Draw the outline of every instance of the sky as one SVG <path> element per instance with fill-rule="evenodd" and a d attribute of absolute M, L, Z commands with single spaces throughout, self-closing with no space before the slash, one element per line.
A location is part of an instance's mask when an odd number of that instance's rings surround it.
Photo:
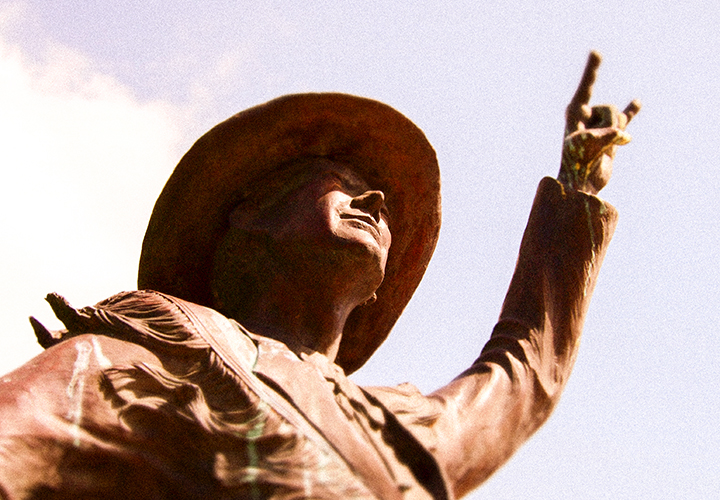
<path fill-rule="evenodd" d="M 559 405 L 546 425 L 470 499 L 708 499 L 720 493 L 720 307 L 719 122 L 714 114 L 720 107 L 720 3 L 709 1 L 421 1 L 409 2 L 355 1 L 71 1 L 0 1 L 0 317 L 0 372 L 8 372 L 40 352 L 26 317 L 34 315 L 50 328 L 60 327 L 42 297 L 55 290 L 77 306 L 91 305 L 121 290 L 134 289 L 141 242 L 154 201 L 179 158 L 204 131 L 238 111 L 290 92 L 339 91 L 377 99 L 398 109 L 423 129 L 437 152 L 442 174 L 443 227 L 435 256 L 419 288 L 387 342 L 353 379 L 363 385 L 390 385 L 410 381 L 427 393 L 445 384 L 473 362 L 487 340 L 499 313 L 537 184 L 542 177 L 558 173 L 564 110 L 576 87 L 590 49 L 604 55 L 592 102 L 624 105 L 638 97 L 644 107 L 627 129 L 634 139 L 617 153 L 613 178 L 600 195 L 619 210 L 620 221 L 603 266 L 588 317 L 576 367 Z"/>

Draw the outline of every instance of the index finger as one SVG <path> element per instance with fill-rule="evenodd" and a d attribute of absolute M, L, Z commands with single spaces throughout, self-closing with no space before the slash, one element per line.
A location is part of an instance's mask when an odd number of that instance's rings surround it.
<path fill-rule="evenodd" d="M 601 61 L 601 57 L 599 53 L 591 50 L 581 80 L 575 93 L 567 108 L 566 114 L 568 129 L 575 129 L 577 125 L 583 118 L 583 110 L 587 111 L 587 107 L 591 97 L 593 87 Z"/>
<path fill-rule="evenodd" d="M 601 63 L 601 57 L 599 53 L 595 51 L 591 51 L 588 58 L 585 69 L 578 87 L 569 106 L 577 107 L 589 103 L 592 92 L 592 88 L 596 79 L 598 69 Z"/>

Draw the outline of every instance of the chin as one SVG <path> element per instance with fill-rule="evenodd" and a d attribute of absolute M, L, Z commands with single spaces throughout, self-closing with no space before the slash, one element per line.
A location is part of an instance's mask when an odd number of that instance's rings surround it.
<path fill-rule="evenodd" d="M 357 290 L 361 292 L 362 296 L 370 297 L 382 283 L 385 275 L 385 261 L 384 257 L 376 252 L 372 252 L 366 249 L 362 253 L 358 252 L 354 254 L 354 258 L 344 266 L 343 279 L 350 280 L 357 284 Z"/>
<path fill-rule="evenodd" d="M 371 281 L 376 284 L 376 289 L 384 279 L 387 256 L 376 247 L 363 246 L 358 253 L 357 257 L 359 272 L 364 277 L 363 281 Z"/>
<path fill-rule="evenodd" d="M 387 256 L 388 250 L 381 246 L 372 234 L 363 231 L 358 234 L 357 232 L 347 235 L 337 235 L 342 239 L 350 246 L 355 247 L 358 253 L 364 254 L 367 258 L 376 262 L 375 265 L 380 267 L 384 271 L 385 264 L 387 260 Z"/>

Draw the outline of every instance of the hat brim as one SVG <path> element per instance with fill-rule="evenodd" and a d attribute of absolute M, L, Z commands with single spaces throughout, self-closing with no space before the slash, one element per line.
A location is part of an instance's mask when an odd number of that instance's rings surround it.
<path fill-rule="evenodd" d="M 198 140 L 180 161 L 156 202 L 143 243 L 138 280 L 139 288 L 152 289 L 203 305 L 212 306 L 210 283 L 214 253 L 227 228 L 229 214 L 237 203 L 238 193 L 252 190 L 251 182 L 286 163 L 308 157 L 323 157 L 342 161 L 352 167 L 372 188 L 383 190 L 392 220 L 392 243 L 388 257 L 385 278 L 377 292 L 377 302 L 356 308 L 347 321 L 336 361 L 348 374 L 357 370 L 385 340 L 421 280 L 435 247 L 440 227 L 440 178 L 435 152 L 420 129 L 393 108 L 374 100 L 338 93 L 288 95 L 244 111 L 217 125 Z"/>

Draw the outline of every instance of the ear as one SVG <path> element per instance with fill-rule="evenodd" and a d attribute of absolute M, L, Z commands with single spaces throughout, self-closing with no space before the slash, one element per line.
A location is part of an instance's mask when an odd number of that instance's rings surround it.
<path fill-rule="evenodd" d="M 369 298 L 364 302 L 359 305 L 359 307 L 367 306 L 372 304 L 377 301 L 377 294 L 375 293 L 374 292 L 370 298 Z"/>

